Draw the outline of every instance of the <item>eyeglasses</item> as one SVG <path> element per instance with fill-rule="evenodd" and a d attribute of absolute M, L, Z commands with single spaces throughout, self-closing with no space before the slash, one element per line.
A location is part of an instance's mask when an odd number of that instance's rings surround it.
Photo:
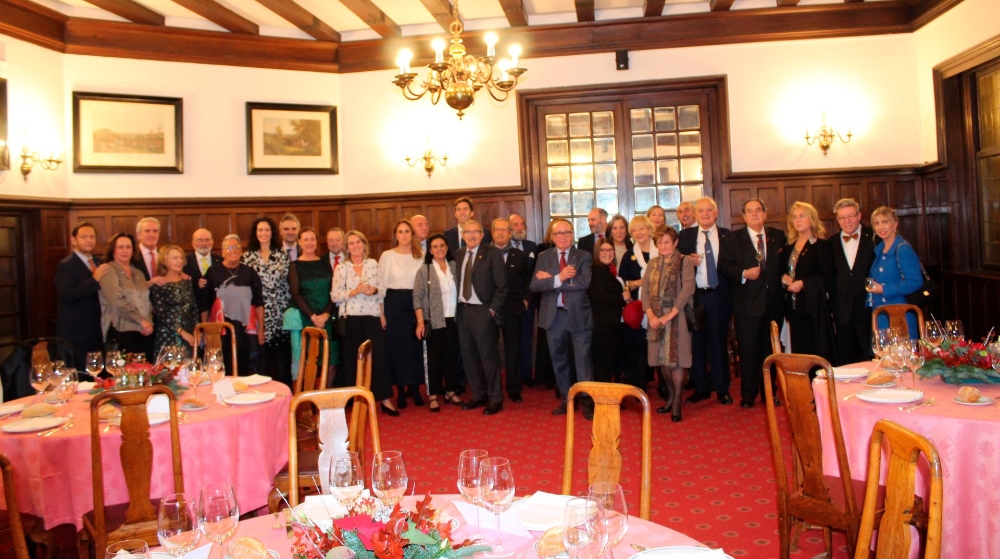
<path fill-rule="evenodd" d="M 572 235 L 572 231 L 556 231 L 558 232 L 553 232 L 552 235 L 555 236 L 563 237 Z"/>
<path fill-rule="evenodd" d="M 852 220 L 858 218 L 860 214 L 857 213 L 851 216 L 839 216 L 836 218 L 838 222 L 840 222 Z"/>
<path fill-rule="evenodd" d="M 601 248 L 600 250 L 599 248 L 599 253 L 603 254 L 608 253 L 612 254 L 616 252 L 614 248 Z"/>
<path fill-rule="evenodd" d="M 238 251 L 242 248 L 238 245 L 234 245 L 232 246 L 228 246 L 223 248 L 223 251 L 227 252 Z"/>
<path fill-rule="evenodd" d="M 482 235 L 484 231 L 480 230 L 465 230 L 464 232 L 463 230 L 463 235 L 467 234 L 472 235 Z"/>

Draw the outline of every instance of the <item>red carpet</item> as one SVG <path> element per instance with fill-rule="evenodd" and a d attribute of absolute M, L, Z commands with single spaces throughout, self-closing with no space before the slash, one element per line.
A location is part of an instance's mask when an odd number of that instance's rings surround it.
<path fill-rule="evenodd" d="M 721 547 L 733 557 L 774 558 L 779 556 L 776 492 L 765 411 L 761 404 L 747 411 L 738 405 L 722 406 L 714 399 L 684 406 L 682 423 L 672 423 L 668 415 L 653 414 L 652 520 L 690 536 L 712 547 Z M 402 449 L 410 478 L 416 480 L 418 493 L 456 493 L 455 476 L 459 451 L 468 448 L 484 448 L 492 455 L 511 459 L 521 496 L 536 491 L 561 492 L 566 417 L 549 414 L 557 404 L 552 391 L 525 387 L 523 404 L 506 401 L 504 411 L 494 416 L 484 416 L 481 409 L 465 411 L 449 404 L 436 414 L 411 404 L 399 418 L 378 416 L 383 449 Z M 630 511 L 638 512 L 640 421 L 638 404 L 633 401 L 623 412 L 621 452 L 624 466 L 621 483 L 626 492 Z M 586 492 L 586 454 L 590 448 L 590 423 L 577 411 L 576 455 L 573 493 Z M 791 556 L 809 559 L 823 551 L 822 532 L 809 530 L 800 540 L 801 550 Z M 835 535 L 836 557 L 847 557 L 843 536 Z M 663 403 L 656 397 L 652 398 L 653 409 Z M 619 556 L 628 557 L 631 553 L 619 551 Z M 738 384 L 730 392 L 739 395 Z"/>

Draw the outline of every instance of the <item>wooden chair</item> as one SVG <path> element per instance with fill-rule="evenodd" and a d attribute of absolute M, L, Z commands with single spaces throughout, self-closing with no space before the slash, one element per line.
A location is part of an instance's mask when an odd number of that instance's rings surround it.
<path fill-rule="evenodd" d="M 618 450 L 621 432 L 620 407 L 623 398 L 630 396 L 639 400 L 642 406 L 642 442 L 640 474 L 640 504 L 639 517 L 645 520 L 650 518 L 651 469 L 651 420 L 650 403 L 645 392 L 630 385 L 600 382 L 578 382 L 571 387 L 567 396 L 567 414 L 565 452 L 562 491 L 563 495 L 571 495 L 574 459 L 574 399 L 579 393 L 587 394 L 594 400 L 593 445 L 588 458 L 588 484 L 600 482 L 618 483 L 622 465 L 622 457 Z"/>
<path fill-rule="evenodd" d="M 358 397 L 354 400 L 350 426 L 350 439 L 355 442 L 357 452 L 363 463 L 365 455 L 365 439 L 364 434 L 367 426 L 368 408 L 367 400 L 362 397 Z M 371 387 L 372 365 L 372 340 L 366 340 L 359 346 L 357 358 L 356 373 L 356 387 L 370 391 Z"/>
<path fill-rule="evenodd" d="M 301 342 L 299 364 L 297 377 L 293 390 L 294 394 L 317 389 L 317 379 L 319 382 L 318 389 L 325 389 L 327 385 L 329 362 L 329 340 L 325 329 L 313 327 L 304 327 L 301 332 Z"/>
<path fill-rule="evenodd" d="M 909 331 L 909 326 L 905 316 L 909 312 L 915 312 L 917 319 L 919 331 L 915 333 L 918 338 L 922 336 L 925 328 L 925 320 L 921 308 L 915 305 L 907 304 L 894 304 L 890 305 L 884 305 L 873 310 L 872 318 L 872 331 L 878 330 L 878 320 L 879 316 L 884 315 L 888 317 L 890 328 L 904 328 L 912 339 L 914 333 Z"/>
<path fill-rule="evenodd" d="M 822 527 L 827 550 L 832 558 L 832 530 L 845 531 L 849 555 L 854 554 L 860 520 L 842 433 L 833 372 L 829 363 L 821 357 L 809 355 L 780 353 L 769 356 L 763 364 L 763 381 L 769 428 L 778 489 L 778 499 L 780 542 L 780 558 L 787 559 L 805 524 Z M 843 494 L 843 506 L 835 503 L 823 474 L 823 452 L 818 417 L 815 411 L 817 405 L 808 372 L 821 367 L 825 372 L 832 429 Z M 775 399 L 771 386 L 771 366 L 776 368 L 779 386 L 787 410 L 792 450 L 792 479 L 789 479 L 776 416 Z"/>
<path fill-rule="evenodd" d="M 206 352 L 210 349 L 222 349 L 222 336 L 227 330 L 230 335 L 231 347 L 231 360 L 232 366 L 229 372 L 229 376 L 238 376 L 237 342 L 234 328 L 232 324 L 227 322 L 203 322 L 196 325 L 193 334 L 195 341 L 195 352 L 203 340 Z"/>
<path fill-rule="evenodd" d="M 780 332 L 779 327 L 776 321 L 770 321 L 770 339 L 772 351 L 773 354 L 777 354 L 782 353 L 782 349 L 780 339 Z"/>
<path fill-rule="evenodd" d="M 910 555 L 911 539 L 910 525 L 919 523 L 918 516 L 926 515 L 926 534 L 920 533 L 924 540 L 921 546 L 925 559 L 939 559 L 941 552 L 943 485 L 941 464 L 935 445 L 926 438 L 891 421 L 882 419 L 876 423 L 871 439 L 869 456 L 868 479 L 855 559 L 867 559 L 873 531 L 877 526 L 878 534 L 876 549 L 876 558 L 905 557 Z M 917 461 L 921 452 L 929 463 L 930 479 L 930 493 L 928 499 L 928 510 L 924 511 L 923 500 L 915 496 L 915 474 Z M 889 463 L 886 484 L 884 509 L 879 520 L 876 509 L 879 491 L 883 444 L 887 440 L 889 444 Z"/>
<path fill-rule="evenodd" d="M 146 405 L 151 396 L 162 394 L 169 399 L 171 451 L 173 467 L 173 492 L 184 492 L 176 397 L 170 389 L 162 385 L 149 387 L 104 392 L 92 397 L 90 415 L 94 510 L 85 514 L 78 542 L 81 559 L 89 556 L 89 542 L 93 542 L 96 554 L 102 554 L 108 542 L 129 539 L 144 539 L 150 546 L 159 545 L 157 537 L 157 506 L 150 497 L 153 462 L 153 449 L 149 439 L 149 424 Z M 129 499 L 127 503 L 105 508 L 104 491 L 104 466 L 102 459 L 101 430 L 103 426 L 98 423 L 100 406 L 113 401 L 121 405 L 121 429 L 122 443 L 120 453 L 125 478 Z"/>
<path fill-rule="evenodd" d="M 23 524 L 17 499 L 13 465 L 5 454 L 0 453 L 0 468 L 2 475 L 6 506 L 6 510 L 0 510 L 0 537 L 0 541 L 10 540 L 13 544 L 16 559 L 29 559 L 29 549 L 27 543 L 30 539 L 36 546 L 36 558 L 41 559 L 49 559 L 53 557 L 56 545 L 51 532 L 38 532 L 32 533 L 40 523 L 37 518 L 33 517 Z"/>
<path fill-rule="evenodd" d="M 311 404 L 322 410 L 336 408 L 343 408 L 350 402 L 358 398 L 365 400 L 372 440 L 373 452 L 377 453 L 381 451 L 380 439 L 376 414 L 374 397 L 368 389 L 355 387 L 342 388 L 304 392 L 294 397 L 290 404 L 288 479 L 289 483 L 288 500 L 293 508 L 299 503 L 299 488 L 302 481 L 300 469 L 300 460 L 304 456 L 298 452 L 297 433 L 293 423 L 296 411 L 300 405 Z M 358 439 L 363 439 L 364 433 L 358 433 L 348 439 L 348 450 L 358 452 Z M 312 471 L 318 471 L 319 453 L 317 450 L 313 463 L 302 465 L 311 466 Z M 355 405 L 353 414 L 358 412 L 358 407 Z"/>

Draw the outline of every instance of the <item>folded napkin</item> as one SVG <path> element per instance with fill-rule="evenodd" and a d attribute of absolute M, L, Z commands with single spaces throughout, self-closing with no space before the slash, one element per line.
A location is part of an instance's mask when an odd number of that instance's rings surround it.
<path fill-rule="evenodd" d="M 565 505 L 573 496 L 559 495 L 539 491 L 521 501 L 512 508 L 523 526 L 529 530 L 536 531 L 544 531 L 563 524 Z"/>
<path fill-rule="evenodd" d="M 732 559 L 721 549 L 712 549 L 692 547 L 666 547 L 660 549 L 665 550 L 669 550 L 669 559 Z M 657 549 L 648 550 L 652 556 L 657 551 Z"/>
<path fill-rule="evenodd" d="M 169 415 L 170 408 L 169 403 L 169 398 L 163 394 L 159 394 L 152 396 L 148 399 L 146 404 L 147 410 L 147 414 L 151 416 L 155 414 L 165 414 Z"/>
<path fill-rule="evenodd" d="M 332 525 L 332 520 L 346 515 L 348 511 L 346 507 L 339 502 L 333 495 L 309 495 L 305 499 L 294 511 L 297 516 L 304 516 L 305 518 L 322 527 L 328 527 Z"/>
<path fill-rule="evenodd" d="M 86 382 L 79 382 L 77 388 L 77 392 L 88 392 L 94 389 L 96 383 L 94 382 L 84 381 Z"/>
<path fill-rule="evenodd" d="M 519 521 L 517 516 L 511 508 L 500 514 L 500 532 L 530 539 L 532 537 L 527 528 Z M 462 500 L 454 500 L 453 503 L 462 515 L 468 526 L 475 526 L 477 521 L 477 507 Z M 480 509 L 482 528 L 483 532 L 495 532 L 496 523 L 493 513 L 484 509 Z M 559 524 L 562 523 L 561 517 Z"/>
<path fill-rule="evenodd" d="M 213 384 L 213 391 L 215 394 L 219 403 L 225 403 L 226 400 L 236 395 L 235 387 L 233 387 L 232 382 L 229 378 L 224 378 Z"/>
<path fill-rule="evenodd" d="M 259 374 L 254 374 L 240 379 L 244 382 L 249 386 L 253 386 L 266 383 L 272 380 L 271 376 L 267 376 Z"/>

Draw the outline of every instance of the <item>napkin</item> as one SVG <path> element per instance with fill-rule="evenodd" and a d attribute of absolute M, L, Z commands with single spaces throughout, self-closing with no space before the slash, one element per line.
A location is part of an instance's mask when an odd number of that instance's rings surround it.
<path fill-rule="evenodd" d="M 556 526 L 562 526 L 564 519 L 565 504 L 574 497 L 563 495 L 557 495 L 539 491 L 525 499 L 514 508 L 519 520 L 528 530 L 537 531 L 544 531 Z"/>
<path fill-rule="evenodd" d="M 182 559 L 208 559 L 211 552 L 212 546 L 211 542 L 209 544 L 196 548 L 193 550 L 182 556 Z"/>
<path fill-rule="evenodd" d="M 509 509 L 500 515 L 500 530 L 502 533 L 509 534 L 529 539 L 532 537 L 527 528 L 519 521 L 517 516 L 513 510 Z M 475 526 L 477 519 L 477 515 L 476 511 L 477 507 L 461 500 L 454 500 L 453 503 L 462 515 L 469 526 Z M 487 531 L 496 532 L 493 528 L 496 524 L 493 513 L 481 508 L 480 512 L 483 532 Z M 559 524 L 562 523 L 561 514 Z"/>
<path fill-rule="evenodd" d="M 343 505 L 332 495 L 310 495 L 305 498 L 304 502 L 295 509 L 296 515 L 304 516 L 308 519 L 317 524 L 325 526 L 331 526 L 333 518 L 339 518 L 345 516 L 348 512 L 347 508 Z"/>
<path fill-rule="evenodd" d="M 254 373 L 256 374 L 245 377 L 242 380 L 249 386 L 253 386 L 266 383 L 272 380 L 271 377 Z"/>
<path fill-rule="evenodd" d="M 226 400 L 236 395 L 236 392 L 230 379 L 225 378 L 213 384 L 213 390 L 219 403 L 225 403 Z"/>
<path fill-rule="evenodd" d="M 147 415 L 160 414 L 165 414 L 169 415 L 170 408 L 169 403 L 169 398 L 163 394 L 157 394 L 149 398 L 146 403 Z"/>

